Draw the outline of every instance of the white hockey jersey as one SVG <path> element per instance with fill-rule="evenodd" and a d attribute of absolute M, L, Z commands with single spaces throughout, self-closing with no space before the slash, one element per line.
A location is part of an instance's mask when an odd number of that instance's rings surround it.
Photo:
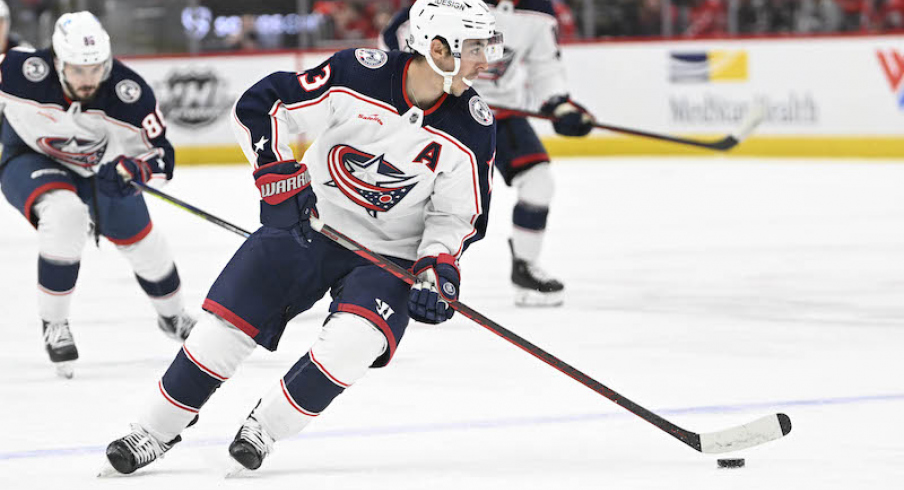
<path fill-rule="evenodd" d="M 70 100 L 65 94 L 53 65 L 51 50 L 29 51 L 12 50 L 0 57 L 0 109 L 4 118 L 2 132 L 3 151 L 0 166 L 23 151 L 34 151 L 47 156 L 84 178 L 94 175 L 100 165 L 122 156 L 147 160 L 154 172 L 149 183 L 158 185 L 172 178 L 174 165 L 174 151 L 166 136 L 166 130 L 152 90 L 138 74 L 115 59 L 109 78 L 102 82 L 94 99 L 85 103 Z"/>
<path fill-rule="evenodd" d="M 330 225 L 381 254 L 410 260 L 445 253 L 459 257 L 467 247 L 484 236 L 490 200 L 490 184 L 495 148 L 495 120 L 486 103 L 471 89 L 459 97 L 445 95 L 426 112 L 412 105 L 405 92 L 407 70 L 414 57 L 408 53 L 363 49 L 339 51 L 324 63 L 303 73 L 276 72 L 259 81 L 242 95 L 234 107 L 235 133 L 246 156 L 255 168 L 269 163 L 294 159 L 289 143 L 291 134 L 304 133 L 314 141 L 300 160 L 308 166 L 320 218 Z"/>
<path fill-rule="evenodd" d="M 486 2 L 495 15 L 497 28 L 504 35 L 504 52 L 503 59 L 492 64 L 474 83 L 474 89 L 491 105 L 519 109 L 536 110 L 544 102 L 555 96 L 567 94 L 566 76 L 557 41 L 557 23 L 550 0 L 505 0 L 498 2 L 490 0 Z M 395 15 L 380 37 L 380 45 L 386 49 L 407 49 L 407 39 L 409 32 L 409 7 Z"/>

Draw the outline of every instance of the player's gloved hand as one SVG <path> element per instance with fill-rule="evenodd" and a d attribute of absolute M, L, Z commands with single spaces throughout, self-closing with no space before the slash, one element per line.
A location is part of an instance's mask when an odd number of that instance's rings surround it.
<path fill-rule="evenodd" d="M 563 95 L 550 98 L 541 108 L 541 113 L 554 117 L 553 124 L 556 133 L 565 136 L 576 136 L 574 137 L 586 136 L 593 128 L 594 118 L 585 108 L 569 99 L 568 96 Z"/>
<path fill-rule="evenodd" d="M 271 163 L 260 167 L 254 172 L 255 182 L 261 193 L 260 214 L 261 223 L 265 226 L 289 231 L 298 243 L 303 247 L 307 247 L 316 232 L 312 228 L 310 222 L 311 213 L 316 213 L 316 196 L 310 186 L 311 181 L 306 165 L 293 160 Z"/>
<path fill-rule="evenodd" d="M 430 324 L 438 324 L 451 318 L 455 312 L 448 304 L 458 299 L 460 280 L 460 273 L 453 256 L 448 254 L 440 254 L 436 256 L 430 256 L 419 259 L 411 268 L 412 273 L 418 277 L 418 281 L 414 283 L 410 289 L 408 307 L 410 317 L 417 321 Z"/>
<path fill-rule="evenodd" d="M 152 170 L 146 161 L 127 157 L 121 156 L 115 160 L 102 164 L 96 174 L 98 191 L 110 197 L 120 198 L 135 194 L 139 191 L 130 185 L 131 180 L 146 184 L 151 177 Z"/>

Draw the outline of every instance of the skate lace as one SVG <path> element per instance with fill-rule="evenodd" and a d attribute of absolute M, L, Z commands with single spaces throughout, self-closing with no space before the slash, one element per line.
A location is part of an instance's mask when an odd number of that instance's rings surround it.
<path fill-rule="evenodd" d="M 45 343 L 49 345 L 53 348 L 58 348 L 64 346 L 73 344 L 73 338 L 70 330 L 65 322 L 59 322 L 55 323 L 49 323 L 43 333 Z"/>
<path fill-rule="evenodd" d="M 122 441 L 128 446 L 130 451 L 134 456 L 139 467 L 151 462 L 162 456 L 168 448 L 139 426 L 132 425 L 133 432 L 124 437 Z"/>
<path fill-rule="evenodd" d="M 245 440 L 250 443 L 264 456 L 268 455 L 271 450 L 274 440 L 264 429 L 258 421 L 253 416 L 249 416 L 245 423 L 241 428 L 240 433 L 240 438 Z"/>

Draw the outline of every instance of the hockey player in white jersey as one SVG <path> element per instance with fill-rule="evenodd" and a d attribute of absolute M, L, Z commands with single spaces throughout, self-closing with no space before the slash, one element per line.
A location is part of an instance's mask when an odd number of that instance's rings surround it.
<path fill-rule="evenodd" d="M 0 189 L 8 201 L 38 230 L 38 312 L 42 321 L 46 349 L 60 376 L 71 377 L 78 353 L 68 322 L 71 298 L 78 276 L 81 254 L 92 227 L 96 241 L 103 235 L 125 256 L 159 316 L 157 324 L 166 334 L 181 341 L 186 337 L 196 321 L 185 312 L 179 277 L 169 248 L 153 225 L 142 197 L 131 188 L 129 179 L 152 184 L 166 182 L 173 177 L 174 151 L 165 136 L 165 129 L 152 92 L 142 78 L 112 57 L 110 39 L 98 20 L 89 12 L 64 14 L 56 23 L 52 39 L 52 49 L 36 51 L 11 50 L 0 58 L 0 104 L 3 114 L 2 135 L 3 151 L 0 160 Z"/>
<path fill-rule="evenodd" d="M 474 87 L 491 106 L 527 109 L 536 100 L 541 111 L 556 118 L 552 124 L 558 134 L 566 136 L 585 136 L 592 130 L 593 117 L 583 107 L 570 99 L 557 39 L 557 22 L 549 0 L 488 0 L 488 4 L 496 17 L 498 30 L 505 35 L 505 50 L 503 58 L 489 67 L 475 82 Z M 526 118 L 499 110 L 496 114 L 498 124 L 496 165 L 507 184 L 517 189 L 517 202 L 513 210 L 513 229 L 509 244 L 512 251 L 511 279 L 514 287 L 516 304 L 524 306 L 556 306 L 564 302 L 564 285 L 544 271 L 538 264 L 554 189 L 553 173 L 550 168 L 548 154 Z M 401 10 L 392 20 L 380 37 L 381 46 L 387 49 L 409 49 L 410 22 L 419 12 L 412 8 Z"/>
<path fill-rule="evenodd" d="M 496 130 L 493 114 L 469 83 L 503 52 L 492 15 L 481 0 L 417 0 L 424 13 L 413 24 L 415 54 L 367 49 L 342 50 L 320 65 L 302 73 L 274 72 L 242 94 L 234 109 L 237 137 L 253 169 L 260 196 L 261 227 L 249 237 L 215 281 L 204 303 L 205 314 L 154 390 L 153 397 L 129 434 L 108 444 L 108 471 L 129 474 L 159 458 L 175 444 L 214 391 L 231 376 L 257 345 L 275 351 L 288 321 L 305 311 L 329 291 L 332 298 L 329 315 L 315 344 L 259 400 L 229 446 L 229 454 L 243 468 L 258 469 L 276 441 L 295 435 L 327 408 L 334 399 L 369 370 L 389 364 L 410 320 L 436 324 L 453 317 L 447 302 L 458 298 L 460 279 L 458 261 L 467 247 L 484 236 L 490 201 L 490 185 Z M 309 219 L 312 213 L 337 229 L 410 270 L 420 279 L 411 287 L 384 270 L 313 231 Z M 298 162 L 289 147 L 290 135 L 299 131 L 314 136 L 314 142 Z"/>

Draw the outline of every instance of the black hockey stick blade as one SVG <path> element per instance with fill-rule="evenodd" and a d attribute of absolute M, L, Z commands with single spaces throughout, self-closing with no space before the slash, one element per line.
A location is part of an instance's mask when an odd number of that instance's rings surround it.
<path fill-rule="evenodd" d="M 611 389 L 553 355 L 503 327 L 460 301 L 452 301 L 451 307 L 476 323 L 589 388 L 607 398 L 696 450 L 705 453 L 724 453 L 748 448 L 780 438 L 791 431 L 790 417 L 782 413 L 761 418 L 747 424 L 716 432 L 700 434 L 684 429 L 661 417 Z M 409 284 L 413 284 L 418 279 L 405 269 L 325 224 L 317 218 L 311 217 L 311 224 L 314 229 L 333 241 L 376 265 Z"/>
<path fill-rule="evenodd" d="M 765 114 L 763 108 L 758 105 L 753 105 L 737 130 L 721 139 L 711 142 L 657 133 L 598 122 L 594 122 L 594 127 L 614 132 L 664 141 L 718 151 L 729 151 L 745 139 L 763 121 Z M 536 112 L 496 106 L 490 106 L 495 111 L 505 111 L 528 117 L 551 120 L 555 120 L 553 116 Z"/>

